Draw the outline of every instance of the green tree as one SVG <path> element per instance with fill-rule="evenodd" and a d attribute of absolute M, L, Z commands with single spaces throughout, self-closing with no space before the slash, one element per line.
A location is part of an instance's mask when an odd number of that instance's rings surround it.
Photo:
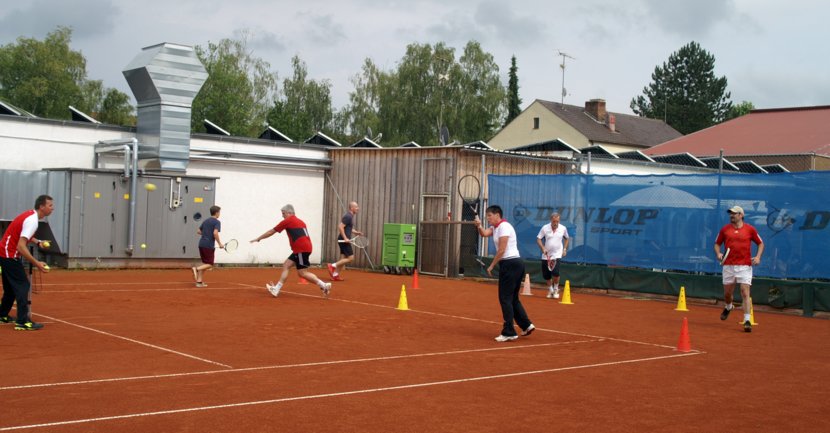
<path fill-rule="evenodd" d="M 327 80 L 316 81 L 308 78 L 307 66 L 296 54 L 292 59 L 293 74 L 291 78 L 283 80 L 282 97 L 275 102 L 274 107 L 268 112 L 267 119 L 269 124 L 295 140 L 302 141 L 319 131 L 329 134 L 336 130 L 335 116 L 331 98 L 331 83 Z"/>
<path fill-rule="evenodd" d="M 440 128 L 445 125 L 451 133 L 451 140 L 466 142 L 488 139 L 503 122 L 507 96 L 499 78 L 498 67 L 491 54 L 484 52 L 478 42 L 470 41 L 465 47 L 461 56 L 457 61 L 454 49 L 443 44 L 410 44 L 395 70 L 380 72 L 368 58 L 364 64 L 362 73 L 354 78 L 355 90 L 350 93 L 350 104 L 342 111 L 352 134 L 360 136 L 368 125 L 384 136 L 384 145 L 397 145 L 409 141 L 415 141 L 422 145 L 438 145 Z"/>
<path fill-rule="evenodd" d="M 652 74 L 652 82 L 643 89 L 643 94 L 632 99 L 630 106 L 633 111 L 640 116 L 664 120 L 671 126 L 683 134 L 688 134 L 719 123 L 724 120 L 732 107 L 725 77 L 718 78 L 714 74 L 715 57 L 704 50 L 695 42 L 690 42 L 671 55 L 662 66 L 657 66 Z"/>
<path fill-rule="evenodd" d="M 110 88 L 105 92 L 99 113 L 98 120 L 104 123 L 127 126 L 134 126 L 135 122 L 134 111 L 128 95 L 113 88 Z"/>
<path fill-rule="evenodd" d="M 86 78 L 86 60 L 80 52 L 71 50 L 69 46 L 72 30 L 66 27 L 59 27 L 42 41 L 31 38 L 18 38 L 16 42 L 0 47 L 0 97 L 21 108 L 41 117 L 64 119 L 70 118 L 68 106 L 78 104 L 83 96 L 80 86 Z"/>
<path fill-rule="evenodd" d="M 730 120 L 747 114 L 751 111 L 755 109 L 754 103 L 747 101 L 743 101 L 740 103 L 732 106 L 725 120 Z"/>
<path fill-rule="evenodd" d="M 511 65 L 508 76 L 507 103 L 507 116 L 504 123 L 505 126 L 518 116 L 521 111 L 520 106 L 522 102 L 519 96 L 519 90 L 516 59 L 514 54 L 511 59 Z"/>
<path fill-rule="evenodd" d="M 245 136 L 258 136 L 262 131 L 268 111 L 275 97 L 277 89 L 277 74 L 270 71 L 270 64 L 259 58 L 254 57 L 248 47 L 248 33 L 243 31 L 238 39 L 224 39 L 217 43 L 208 43 L 207 47 L 196 46 L 196 53 L 206 69 L 209 75 L 192 105 L 191 127 L 193 131 L 205 132 L 203 120 L 207 119 L 234 135 Z"/>

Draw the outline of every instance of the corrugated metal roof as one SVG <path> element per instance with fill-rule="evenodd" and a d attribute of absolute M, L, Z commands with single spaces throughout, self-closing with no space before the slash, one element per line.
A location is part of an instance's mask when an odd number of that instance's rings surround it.
<path fill-rule="evenodd" d="M 725 155 L 776 155 L 784 153 L 791 154 L 812 154 L 830 155 L 830 130 L 827 126 L 830 121 L 830 105 L 810 107 L 755 110 L 748 114 L 694 133 L 655 146 L 644 152 L 650 155 L 689 152 L 701 156 L 716 156 L 722 148 Z"/>

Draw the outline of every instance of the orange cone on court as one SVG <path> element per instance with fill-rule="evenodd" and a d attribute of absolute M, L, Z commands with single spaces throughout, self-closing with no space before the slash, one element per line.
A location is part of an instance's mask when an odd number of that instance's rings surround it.
<path fill-rule="evenodd" d="M 750 303 L 750 321 L 751 325 L 755 326 L 759 324 L 755 322 L 754 316 L 754 311 L 752 299 L 750 296 L 747 301 Z M 738 324 L 743 324 L 743 320 L 738 322 Z"/>
<path fill-rule="evenodd" d="M 563 291 L 562 301 L 560 301 L 560 304 L 565 304 L 569 305 L 574 303 L 571 300 L 571 294 L 569 280 L 565 281 L 564 293 Z"/>
<path fill-rule="evenodd" d="M 690 352 L 691 350 L 690 340 L 688 328 L 688 322 L 686 317 L 684 317 L 682 325 L 681 332 L 676 350 L 682 352 Z"/>
<path fill-rule="evenodd" d="M 521 295 L 532 296 L 531 288 L 530 283 L 530 279 L 529 274 L 526 274 L 523 284 Z"/>
<path fill-rule="evenodd" d="M 397 309 L 405 311 L 405 310 L 409 310 L 408 305 L 406 293 L 405 289 L 405 285 L 402 285 L 399 301 Z"/>
<path fill-rule="evenodd" d="M 681 286 L 680 292 L 678 300 L 677 306 L 674 311 L 685 311 L 683 312 L 689 311 L 686 306 L 685 287 Z"/>
<path fill-rule="evenodd" d="M 304 278 L 302 277 L 299 278 L 299 282 L 298 284 L 302 285 L 306 285 L 310 283 Z"/>
<path fill-rule="evenodd" d="M 418 273 L 417 269 L 414 269 L 413 274 L 413 281 L 412 288 L 415 289 L 419 289 L 419 286 Z"/>

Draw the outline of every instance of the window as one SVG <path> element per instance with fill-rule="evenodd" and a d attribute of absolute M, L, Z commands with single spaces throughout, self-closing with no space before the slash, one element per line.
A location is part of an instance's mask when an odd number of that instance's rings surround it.
<path fill-rule="evenodd" d="M 533 129 L 539 129 L 539 117 L 534 117 L 533 120 Z"/>

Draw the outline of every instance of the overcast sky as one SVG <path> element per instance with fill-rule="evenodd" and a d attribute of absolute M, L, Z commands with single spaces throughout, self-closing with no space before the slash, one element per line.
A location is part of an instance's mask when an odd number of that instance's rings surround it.
<path fill-rule="evenodd" d="M 394 68 L 410 43 L 445 43 L 456 48 L 456 56 L 470 39 L 479 41 L 485 51 L 494 55 L 505 84 L 512 54 L 517 57 L 522 109 L 537 99 L 560 101 L 562 78 L 560 50 L 575 59 L 567 59 L 565 77 L 565 103 L 579 105 L 592 98 L 605 98 L 609 111 L 631 113 L 629 103 L 651 80 L 651 72 L 682 46 L 694 40 L 716 57 L 715 74 L 727 78 L 732 102 L 750 101 L 758 108 L 830 105 L 830 2 L 815 0 L 629 0 L 624 2 L 603 0 L 431 0 L 427 1 L 371 0 L 315 0 L 293 1 L 261 0 L 145 0 L 128 2 L 109 0 L 35 0 L 27 1 L 4 1 L 0 16 L 0 44 L 8 44 L 23 36 L 41 39 L 59 25 L 73 28 L 72 48 L 81 51 L 87 60 L 88 79 L 102 79 L 106 87 L 115 87 L 132 96 L 121 71 L 143 48 L 163 41 L 195 46 L 238 36 L 240 29 L 252 32 L 251 46 L 255 56 L 267 61 L 282 79 L 291 74 L 290 58 L 297 53 L 307 64 L 310 78 L 331 80 L 334 105 L 342 107 L 353 89 L 350 79 L 368 56 L 385 71 Z"/>

